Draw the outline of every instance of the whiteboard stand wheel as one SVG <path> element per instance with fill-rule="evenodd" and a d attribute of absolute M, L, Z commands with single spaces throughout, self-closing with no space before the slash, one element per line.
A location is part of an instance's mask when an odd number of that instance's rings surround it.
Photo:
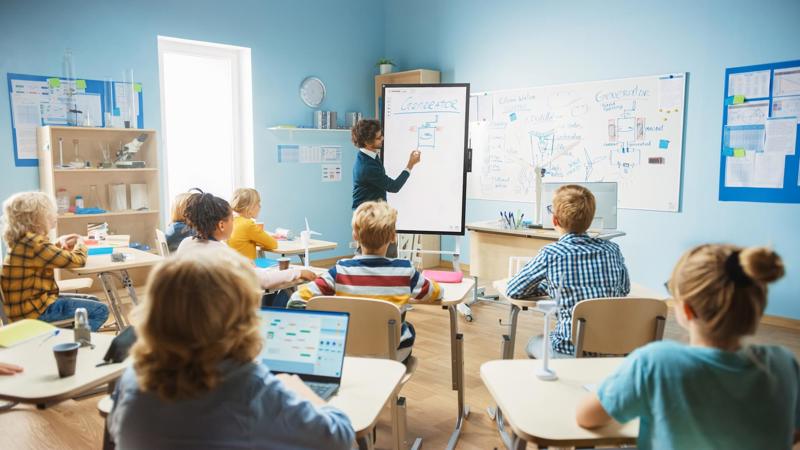
<path fill-rule="evenodd" d="M 473 322 L 474 319 L 472 315 L 470 314 L 466 315 L 465 316 L 465 320 L 468 322 Z"/>
<path fill-rule="evenodd" d="M 471 309 L 467 304 L 461 303 L 456 306 L 456 308 L 459 314 L 463 315 L 466 319 L 467 317 L 471 318 L 466 320 L 471 322 L 472 317 L 472 313 Z"/>

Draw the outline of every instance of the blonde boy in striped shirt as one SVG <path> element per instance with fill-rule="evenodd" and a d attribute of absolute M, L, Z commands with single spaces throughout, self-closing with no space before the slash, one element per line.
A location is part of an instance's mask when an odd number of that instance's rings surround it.
<path fill-rule="evenodd" d="M 353 237 L 361 246 L 362 254 L 350 259 L 342 259 L 332 268 L 314 281 L 304 285 L 293 294 L 287 307 L 294 308 L 303 308 L 308 300 L 315 296 L 332 295 L 373 298 L 388 301 L 403 309 L 407 303 L 430 303 L 442 299 L 442 290 L 435 281 L 426 279 L 408 260 L 387 258 L 385 254 L 388 247 L 396 238 L 396 225 L 397 211 L 386 203 L 381 201 L 369 201 L 361 204 L 354 212 L 352 221 Z M 414 326 L 404 320 L 398 354 L 398 359 L 404 361 L 410 356 L 415 337 Z"/>

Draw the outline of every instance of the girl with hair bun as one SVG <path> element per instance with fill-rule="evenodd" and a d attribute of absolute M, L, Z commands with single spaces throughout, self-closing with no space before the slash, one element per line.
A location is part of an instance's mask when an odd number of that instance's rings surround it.
<path fill-rule="evenodd" d="M 690 333 L 689 346 L 669 341 L 654 342 L 633 352 L 613 374 L 579 405 L 576 418 L 579 425 L 586 428 L 596 428 L 615 420 L 622 423 L 640 417 L 638 448 L 712 449 L 790 449 L 800 435 L 800 368 L 791 351 L 781 346 L 745 344 L 743 337 L 754 334 L 767 304 L 767 284 L 782 278 L 785 271 L 781 257 L 769 248 L 708 244 L 692 248 L 680 258 L 667 285 L 676 302 L 675 309 L 678 323 Z"/>

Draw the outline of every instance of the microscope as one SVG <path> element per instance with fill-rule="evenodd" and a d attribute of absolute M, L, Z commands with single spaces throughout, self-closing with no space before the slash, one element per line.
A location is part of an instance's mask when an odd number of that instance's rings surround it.
<path fill-rule="evenodd" d="M 114 165 L 118 168 L 145 168 L 146 165 L 145 161 L 140 161 L 132 160 L 133 156 L 137 153 L 147 138 L 147 134 L 141 134 L 120 149 L 116 154 L 117 158 Z"/>

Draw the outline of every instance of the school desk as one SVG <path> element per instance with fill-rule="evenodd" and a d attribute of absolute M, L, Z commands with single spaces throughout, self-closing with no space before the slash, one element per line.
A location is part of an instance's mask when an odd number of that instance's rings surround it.
<path fill-rule="evenodd" d="M 24 371 L 14 375 L 0 377 L 0 399 L 22 403 L 29 403 L 42 406 L 74 398 L 97 387 L 116 380 L 130 363 L 130 359 L 123 362 L 96 367 L 101 361 L 115 335 L 92 333 L 92 343 L 95 348 L 81 347 L 78 351 L 75 375 L 60 379 L 52 349 L 55 344 L 73 342 L 74 338 L 73 330 L 61 330 L 59 335 L 47 339 L 47 336 L 39 337 L 10 348 L 0 349 L 0 361 L 15 364 L 23 367 Z"/>
<path fill-rule="evenodd" d="M 501 411 L 502 420 L 507 422 L 511 432 L 508 440 L 504 440 L 507 447 L 513 449 L 525 449 L 527 442 L 532 442 L 541 447 L 553 446 L 562 447 L 635 444 L 640 422 L 635 420 L 621 426 L 615 422 L 594 430 L 588 430 L 578 426 L 575 418 L 578 404 L 589 392 L 584 386 L 591 384 L 597 386 L 621 364 L 624 358 L 550 359 L 550 367 L 559 377 L 554 381 L 542 381 L 534 373 L 542 364 L 542 360 L 500 360 L 485 362 L 480 369 L 481 378 Z M 501 421 L 498 425 L 503 433 L 505 429 L 505 423 Z"/>
<path fill-rule="evenodd" d="M 297 255 L 300 260 L 301 264 L 305 264 L 305 248 L 300 239 L 293 240 L 278 240 L 278 248 L 271 250 L 261 249 L 265 252 L 274 254 L 278 254 L 282 257 Z M 336 248 L 338 244 L 334 242 L 311 239 L 309 247 L 309 253 L 319 252 L 328 250 L 332 250 Z"/>
<path fill-rule="evenodd" d="M 114 316 L 118 330 L 122 329 L 128 325 L 121 308 L 122 302 L 116 290 L 113 279 L 116 274 L 119 278 L 122 285 L 126 288 L 133 303 L 138 305 L 138 300 L 133 283 L 128 273 L 129 269 L 153 266 L 163 260 L 162 256 L 127 247 L 114 248 L 114 253 L 118 252 L 126 254 L 126 260 L 121 262 L 112 262 L 111 254 L 93 255 L 88 256 L 85 267 L 65 269 L 79 276 L 96 275 L 100 280 L 111 311 Z"/>

